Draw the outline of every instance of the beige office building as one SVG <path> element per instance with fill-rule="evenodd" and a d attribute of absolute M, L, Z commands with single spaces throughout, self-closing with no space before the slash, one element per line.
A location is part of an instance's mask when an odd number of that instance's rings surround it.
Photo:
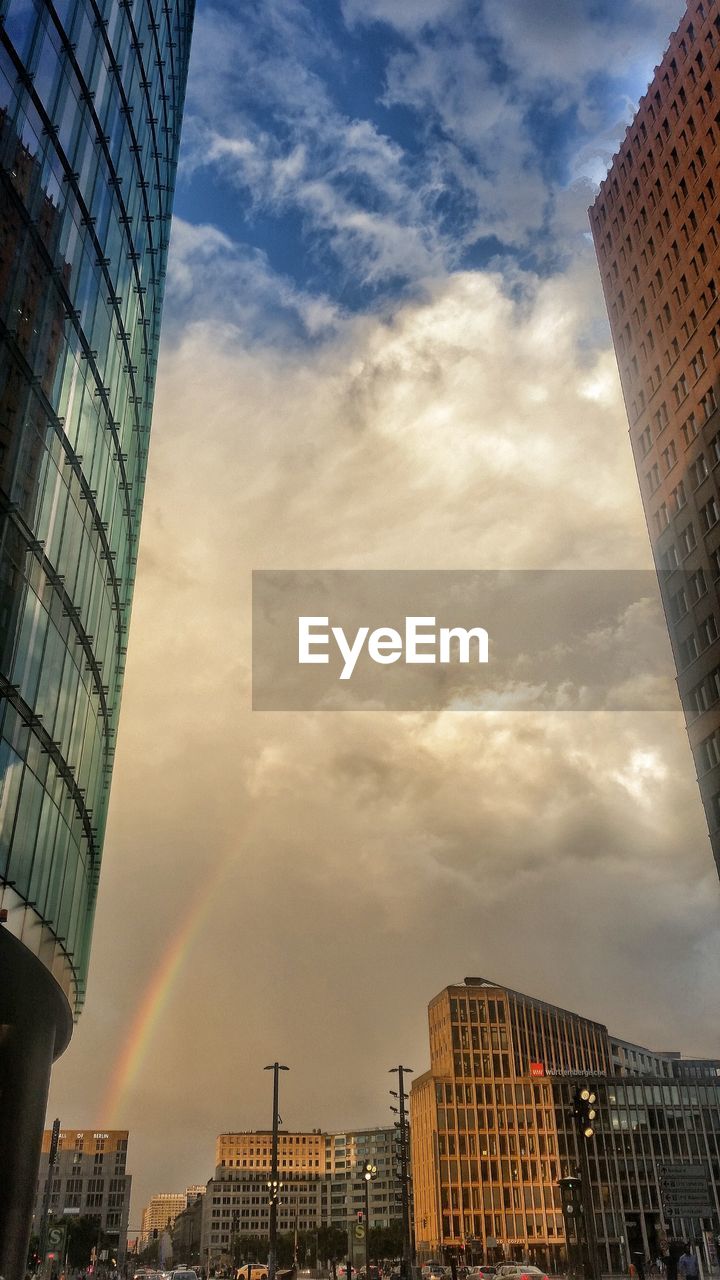
<path fill-rule="evenodd" d="M 153 1196 L 148 1204 L 142 1212 L 140 1248 L 144 1247 L 154 1238 L 154 1231 L 160 1233 L 171 1229 L 176 1217 L 186 1209 L 189 1204 L 204 1194 L 206 1189 L 204 1184 L 189 1186 L 184 1192 L 170 1193 L 159 1193 Z"/>
<path fill-rule="evenodd" d="M 410 1097 L 417 1260 L 455 1256 L 459 1261 L 492 1263 L 505 1259 L 528 1260 L 545 1270 L 562 1271 L 567 1267 L 566 1238 L 558 1180 L 580 1168 L 579 1138 L 573 1112 L 574 1091 L 586 1085 L 597 1095 L 595 1131 L 586 1148 L 598 1245 L 603 1273 L 627 1273 L 630 1261 L 658 1256 L 674 1240 L 703 1239 L 720 1229 L 720 1062 L 685 1059 L 677 1052 L 656 1052 L 611 1036 L 604 1025 L 483 978 L 471 978 L 445 989 L 428 1005 L 430 1070 L 413 1080 Z M 664 1210 L 661 1170 L 664 1165 L 699 1167 L 707 1172 L 707 1200 L 703 1213 L 674 1219 Z"/>
<path fill-rule="evenodd" d="M 100 1230 L 116 1244 L 116 1261 L 121 1262 L 125 1255 L 132 1178 L 126 1170 L 129 1131 L 113 1131 L 61 1129 L 48 1189 L 48 1158 L 51 1148 L 51 1130 L 44 1131 L 33 1218 L 33 1231 L 39 1234 L 45 1194 L 49 1192 L 48 1207 L 50 1219 L 96 1218 Z"/>

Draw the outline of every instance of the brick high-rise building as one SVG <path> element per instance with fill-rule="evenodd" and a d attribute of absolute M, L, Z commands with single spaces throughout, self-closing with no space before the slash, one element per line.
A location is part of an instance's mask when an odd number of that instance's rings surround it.
<path fill-rule="evenodd" d="M 678 672 L 678 683 L 715 858 L 720 871 L 720 630 L 718 600 L 720 573 L 720 302 L 717 297 L 720 286 L 720 6 L 717 0 L 691 0 L 632 122 L 589 213 L 630 425 L 630 436 Z"/>

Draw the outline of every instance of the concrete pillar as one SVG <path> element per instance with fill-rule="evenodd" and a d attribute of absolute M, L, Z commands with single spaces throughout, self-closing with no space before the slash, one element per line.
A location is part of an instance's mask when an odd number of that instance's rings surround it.
<path fill-rule="evenodd" d="M 52 1061 L 68 1041 L 69 1008 L 57 984 L 36 958 L 0 926 L 0 1276 L 7 1280 L 22 1280 L 26 1273 L 27 1253 L 34 1204 Z"/>

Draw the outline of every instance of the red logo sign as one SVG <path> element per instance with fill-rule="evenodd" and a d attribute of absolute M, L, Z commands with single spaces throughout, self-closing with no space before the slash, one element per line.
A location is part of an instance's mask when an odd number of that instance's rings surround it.
<path fill-rule="evenodd" d="M 530 1075 L 534 1077 L 544 1077 L 545 1073 L 544 1063 L 540 1062 L 530 1062 Z"/>

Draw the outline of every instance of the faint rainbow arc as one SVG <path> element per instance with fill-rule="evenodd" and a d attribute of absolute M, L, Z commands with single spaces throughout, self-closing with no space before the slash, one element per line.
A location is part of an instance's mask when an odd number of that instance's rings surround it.
<path fill-rule="evenodd" d="M 132 1021 L 125 1044 L 112 1073 L 101 1108 L 101 1113 L 108 1128 L 116 1127 L 123 1106 L 137 1078 L 153 1034 L 168 1003 L 174 983 L 208 913 L 217 889 L 232 859 L 222 863 L 188 911 L 179 928 L 175 932 L 147 986 Z"/>

